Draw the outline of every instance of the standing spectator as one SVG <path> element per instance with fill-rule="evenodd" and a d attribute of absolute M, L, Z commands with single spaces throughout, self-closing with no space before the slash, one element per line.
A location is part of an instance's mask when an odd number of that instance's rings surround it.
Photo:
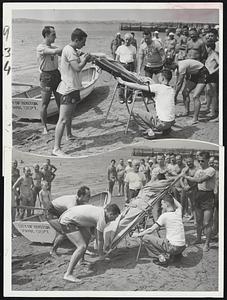
<path fill-rule="evenodd" d="M 41 189 L 39 193 L 39 198 L 42 209 L 43 208 L 47 210 L 50 209 L 52 200 L 51 194 L 49 188 L 48 190 L 49 186 L 49 185 L 47 181 L 43 180 L 41 184 Z"/>
<path fill-rule="evenodd" d="M 175 39 L 174 34 L 175 33 L 171 32 L 169 34 L 169 39 L 166 40 L 164 45 L 166 58 L 171 58 L 169 59 L 173 60 L 175 59 L 176 51 L 177 40 Z"/>
<path fill-rule="evenodd" d="M 163 45 L 162 40 L 159 36 L 159 32 L 157 31 L 156 31 L 155 30 L 154 35 L 152 39 L 154 42 L 154 40 L 159 41 L 162 46 L 162 43 Z"/>
<path fill-rule="evenodd" d="M 180 60 L 184 60 L 186 57 L 186 53 L 188 38 L 188 26 L 183 26 L 182 31 L 182 33 L 179 39 L 177 39 L 177 43 L 176 47 L 177 53 L 177 61 Z"/>
<path fill-rule="evenodd" d="M 52 182 L 54 179 L 56 175 L 52 172 L 50 171 L 47 163 L 45 163 L 43 164 L 42 173 L 42 179 L 48 182 L 48 184 L 49 188 L 48 186 L 49 191 L 51 191 L 51 186 Z"/>
<path fill-rule="evenodd" d="M 207 45 L 207 50 L 208 56 L 205 65 L 209 72 L 209 75 L 207 79 L 206 94 L 207 109 L 208 113 L 210 111 L 210 115 L 207 115 L 212 119 L 213 119 L 217 118 L 218 114 L 218 96 L 217 91 L 218 93 L 219 73 L 219 56 L 217 52 L 215 50 L 215 43 L 213 42 L 208 42 Z"/>
<path fill-rule="evenodd" d="M 203 40 L 199 38 L 197 30 L 194 28 L 192 28 L 189 32 L 190 39 L 188 40 L 187 45 L 187 58 L 197 60 L 203 63 L 205 63 L 207 57 L 207 53 L 204 41 Z"/>
<path fill-rule="evenodd" d="M 34 166 L 34 172 L 32 176 L 34 185 L 33 188 L 33 206 L 37 206 L 34 204 L 36 204 L 37 196 L 39 197 L 39 193 L 41 189 L 41 183 L 43 176 L 42 172 L 40 171 L 39 166 L 40 165 L 36 164 Z"/>
<path fill-rule="evenodd" d="M 132 72 L 134 72 L 136 67 L 136 49 L 131 43 L 132 38 L 131 34 L 127 33 L 126 33 L 124 37 L 125 39 L 125 44 L 119 46 L 116 51 L 116 61 L 119 61 L 123 66 L 123 67 Z M 125 99 L 125 95 L 129 103 L 133 102 L 132 101 L 131 97 L 132 95 L 132 91 L 129 91 L 126 87 L 122 87 L 119 89 L 119 93 L 120 103 L 124 103 Z"/>
<path fill-rule="evenodd" d="M 136 48 L 137 51 L 137 40 L 135 38 L 135 33 L 133 32 L 131 32 L 132 37 L 131 44 L 132 45 Z"/>
<path fill-rule="evenodd" d="M 151 179 L 151 175 L 154 167 L 154 163 L 152 159 L 149 159 L 148 163 L 146 165 L 146 183 L 150 181 Z"/>
<path fill-rule="evenodd" d="M 116 35 L 116 37 L 112 40 L 111 45 L 111 52 L 114 59 L 116 58 L 116 50 L 117 50 L 119 46 L 121 46 L 124 41 L 121 37 L 121 33 L 118 32 Z"/>
<path fill-rule="evenodd" d="M 188 199 L 190 203 L 191 214 L 192 214 L 189 220 L 194 219 L 194 224 L 196 224 L 195 202 L 195 198 L 197 191 L 197 183 L 189 181 L 184 178 L 183 177 L 180 181 L 182 186 L 182 199 L 181 197 L 182 213 L 183 215 L 187 216 L 188 212 Z M 192 177 L 194 177 L 197 170 L 197 169 L 194 163 L 194 159 L 192 155 L 186 158 L 186 167 L 181 171 L 186 175 Z"/>
<path fill-rule="evenodd" d="M 55 42 L 56 36 L 56 32 L 54 26 L 45 26 L 42 31 L 42 35 L 44 39 L 43 43 L 39 44 L 37 48 L 37 57 L 39 65 L 40 75 L 40 81 L 42 101 L 42 105 L 40 113 L 41 120 L 43 127 L 43 134 L 48 134 L 47 123 L 47 110 L 50 100 L 52 92 L 54 93 L 56 103 L 59 110 L 60 104 L 60 96 L 56 91 L 59 84 L 61 80 L 61 75 L 58 69 L 58 56 L 60 56 L 62 52 L 62 49 L 58 47 L 51 45 Z"/>
<path fill-rule="evenodd" d="M 205 252 L 209 251 L 209 245 L 211 236 L 212 228 L 213 203 L 214 201 L 215 177 L 216 170 L 208 165 L 210 156 L 209 153 L 204 151 L 200 155 L 198 160 L 201 167 L 202 168 L 197 170 L 194 177 L 183 175 L 189 181 L 198 183 L 198 191 L 196 195 L 195 202 L 196 215 L 197 227 L 197 237 L 193 244 L 199 244 L 202 242 L 201 239 L 202 231 L 204 231 L 206 238 L 205 244 L 203 248 Z"/>
<path fill-rule="evenodd" d="M 176 160 L 176 155 L 173 153 L 171 153 L 170 156 L 170 164 L 168 166 L 168 171 L 169 171 L 175 174 L 175 175 L 177 174 L 176 171 L 177 167 Z"/>
<path fill-rule="evenodd" d="M 152 41 L 151 34 L 149 31 L 145 31 L 144 34 L 144 42 L 140 45 L 138 57 L 137 73 L 140 74 L 142 65 L 144 64 L 145 65 L 144 69 L 145 73 L 145 76 L 152 78 L 154 74 L 158 74 L 162 70 L 165 58 L 165 55 L 164 50 L 160 42 L 156 41 Z"/>
<path fill-rule="evenodd" d="M 181 154 L 177 154 L 176 157 L 176 164 L 174 173 L 176 173 L 176 175 L 179 175 L 185 167 L 185 164 L 183 162 L 183 158 Z M 174 195 L 178 202 L 181 202 L 182 194 L 182 187 L 180 183 L 180 181 L 179 181 L 174 185 L 173 190 Z"/>
<path fill-rule="evenodd" d="M 219 217 L 218 219 L 219 211 L 219 161 L 217 157 L 215 157 L 213 162 L 213 166 L 216 172 L 215 176 L 215 180 L 214 197 L 214 205 L 213 222 L 212 235 L 213 237 L 217 236 L 218 232 L 218 225 Z"/>
<path fill-rule="evenodd" d="M 29 167 L 24 167 L 23 169 L 24 175 L 23 175 L 17 179 L 18 180 L 14 183 L 13 187 L 14 193 L 16 190 L 18 186 L 20 190 L 20 205 L 25 206 L 32 206 L 33 204 L 33 187 L 34 185 L 32 177 L 31 170 Z M 31 216 L 31 209 L 27 209 L 23 208 L 22 207 L 20 215 L 20 219 L 23 219 L 25 213 L 25 209 L 27 212 L 27 217 Z"/>
<path fill-rule="evenodd" d="M 127 160 L 127 165 L 125 169 L 125 174 L 129 173 L 129 172 L 133 171 L 132 162 L 132 160 L 130 159 Z"/>
<path fill-rule="evenodd" d="M 19 191 L 19 187 L 17 187 L 14 191 L 13 187 L 15 183 L 18 179 L 20 176 L 20 172 L 18 168 L 18 164 L 17 160 L 14 160 L 13 164 L 12 162 L 12 183 L 11 181 L 12 189 L 12 206 L 19 206 L 20 204 Z M 12 221 L 16 220 L 15 219 L 16 214 L 16 210 L 14 207 L 12 210 Z M 17 209 L 17 214 L 19 214 L 19 209 Z"/>
<path fill-rule="evenodd" d="M 110 166 L 108 168 L 108 181 L 109 185 L 108 189 L 111 195 L 112 195 L 114 186 L 116 181 L 117 181 L 117 175 L 116 166 L 115 168 L 116 161 L 113 159 L 112 158 Z"/>
<path fill-rule="evenodd" d="M 136 197 L 141 189 L 145 184 L 146 182 L 146 178 L 144 174 L 145 173 L 139 172 L 140 164 L 139 160 L 133 160 L 132 165 L 134 170 L 126 174 L 125 181 L 125 199 L 126 203 L 129 203 L 131 199 Z"/>
<path fill-rule="evenodd" d="M 46 162 L 48 165 L 49 170 L 53 173 L 54 173 L 58 170 L 57 169 L 52 163 L 51 165 L 50 159 L 46 159 Z"/>
<path fill-rule="evenodd" d="M 117 176 L 119 191 L 119 196 L 123 196 L 124 194 L 124 185 L 125 169 L 124 160 L 122 159 L 120 159 L 119 163 L 116 168 Z"/>

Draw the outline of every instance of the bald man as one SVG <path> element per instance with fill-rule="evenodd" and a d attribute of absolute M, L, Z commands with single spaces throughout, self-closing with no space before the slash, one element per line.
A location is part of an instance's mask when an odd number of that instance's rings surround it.
<path fill-rule="evenodd" d="M 133 37 L 132 36 L 130 33 L 126 33 L 124 37 L 125 43 L 117 48 L 116 52 L 116 60 L 120 62 L 126 69 L 132 72 L 134 72 L 136 67 L 136 49 L 131 43 Z M 120 103 L 124 103 L 125 102 L 124 95 L 125 88 L 123 87 L 124 88 L 120 88 L 119 93 Z M 129 98 L 128 101 L 130 104 L 132 101 L 129 96 L 133 94 L 128 91 L 126 93 L 126 97 Z"/>

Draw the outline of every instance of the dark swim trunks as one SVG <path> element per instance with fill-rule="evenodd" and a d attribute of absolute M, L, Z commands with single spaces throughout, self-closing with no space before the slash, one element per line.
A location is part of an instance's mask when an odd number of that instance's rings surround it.
<path fill-rule="evenodd" d="M 197 208 L 203 210 L 212 210 L 214 206 L 214 192 L 212 191 L 204 191 L 198 190 L 198 191 L 195 197 L 195 208 Z"/>
<path fill-rule="evenodd" d="M 188 79 L 189 80 L 195 83 L 201 83 L 206 84 L 209 76 L 209 72 L 207 68 L 205 66 L 201 68 L 198 73 L 190 75 Z"/>
<path fill-rule="evenodd" d="M 42 71 L 42 73 L 40 75 L 40 85 L 43 91 L 50 91 L 48 92 L 56 91 L 58 86 L 61 81 L 61 75 L 58 69 L 57 70 L 49 71 Z"/>
<path fill-rule="evenodd" d="M 78 90 L 76 90 L 66 95 L 61 95 L 60 100 L 60 104 L 63 105 L 75 104 L 75 105 L 79 103 L 81 100 L 80 95 L 80 91 Z"/>

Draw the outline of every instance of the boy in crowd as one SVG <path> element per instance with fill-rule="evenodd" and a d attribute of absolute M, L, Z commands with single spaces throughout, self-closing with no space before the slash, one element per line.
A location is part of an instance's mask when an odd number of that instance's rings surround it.
<path fill-rule="evenodd" d="M 198 244 L 202 242 L 201 239 L 202 231 L 203 229 L 206 237 L 205 243 L 203 249 L 205 252 L 209 251 L 209 245 L 211 236 L 212 228 L 212 224 L 213 206 L 214 200 L 215 178 L 215 174 L 216 172 L 214 168 L 209 166 L 208 164 L 210 156 L 209 153 L 204 151 L 200 153 L 198 160 L 201 168 L 196 171 L 194 177 L 184 175 L 184 178 L 189 181 L 194 182 L 198 184 L 198 190 L 195 197 L 195 204 L 197 227 L 197 238 L 194 242 L 194 244 Z"/>
<path fill-rule="evenodd" d="M 158 265 L 162 266 L 167 267 L 170 259 L 172 258 L 179 259 L 182 257 L 182 253 L 186 247 L 185 242 L 185 235 L 183 223 L 182 218 L 182 208 L 179 202 L 171 196 L 168 193 L 161 202 L 162 209 L 162 213 L 153 226 L 145 230 L 137 235 L 138 237 L 142 237 L 142 240 L 147 251 L 149 256 L 153 257 L 153 262 Z M 163 226 L 164 226 L 166 230 L 166 237 L 164 238 L 157 237 L 157 236 L 151 233 L 158 229 Z"/>
<path fill-rule="evenodd" d="M 116 181 L 117 181 L 117 176 L 116 165 L 115 167 L 116 161 L 113 159 L 112 158 L 110 166 L 108 168 L 108 173 L 107 171 L 108 179 L 108 190 L 112 196 L 114 186 Z"/>
<path fill-rule="evenodd" d="M 117 176 L 119 191 L 119 196 L 124 196 L 124 185 L 125 169 L 124 160 L 122 159 L 120 159 L 119 163 L 116 168 Z"/>
<path fill-rule="evenodd" d="M 76 207 L 71 208 L 66 211 L 60 216 L 59 221 L 61 225 L 62 230 L 66 235 L 71 242 L 77 247 L 73 254 L 70 260 L 69 265 L 65 274 L 64 279 L 71 282 L 80 282 L 81 280 L 73 276 L 73 271 L 76 265 L 83 256 L 86 250 L 90 240 L 91 235 L 90 232 L 90 228 L 95 227 L 97 232 L 98 247 L 99 259 L 102 260 L 104 259 L 103 245 L 104 243 L 103 233 L 104 229 L 108 223 L 116 219 L 120 213 L 119 207 L 115 204 L 108 204 L 105 208 L 88 205 L 84 205 Z"/>
<path fill-rule="evenodd" d="M 119 83 L 123 84 L 134 89 L 141 90 L 155 94 L 154 98 L 155 106 L 155 114 L 142 110 L 132 114 L 135 120 L 142 129 L 144 129 L 144 138 L 151 139 L 155 138 L 155 132 L 161 134 L 159 133 L 167 134 L 171 130 L 171 126 L 175 123 L 175 105 L 174 101 L 175 93 L 173 88 L 168 84 L 172 78 L 172 72 L 169 70 L 163 70 L 160 74 L 158 79 L 160 84 L 155 84 L 143 85 L 132 83 L 124 81 L 120 78 L 118 78 Z"/>

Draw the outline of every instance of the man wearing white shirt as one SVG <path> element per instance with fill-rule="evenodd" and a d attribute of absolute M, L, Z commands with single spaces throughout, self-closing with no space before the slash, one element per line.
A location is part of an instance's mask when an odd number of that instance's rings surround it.
<path fill-rule="evenodd" d="M 54 148 L 52 154 L 56 156 L 67 156 L 61 149 L 61 141 L 64 131 L 66 126 L 66 140 L 75 140 L 75 136 L 72 135 L 71 130 L 71 125 L 73 114 L 75 110 L 76 105 L 80 102 L 80 91 L 82 87 L 81 76 L 80 72 L 91 58 L 89 54 L 82 56 L 78 50 L 85 46 L 87 35 L 82 29 L 76 28 L 71 35 L 71 43 L 65 46 L 62 52 L 61 63 L 61 81 L 58 87 L 57 92 L 61 94 L 60 105 L 60 110 L 58 122 L 56 126 L 55 133 L 55 143 Z"/>
<path fill-rule="evenodd" d="M 145 130 L 144 135 L 145 138 L 150 139 L 155 138 L 155 130 L 166 134 L 170 131 L 171 127 L 175 122 L 175 105 L 174 101 L 175 93 L 174 89 L 169 85 L 169 81 L 171 80 L 172 76 L 172 72 L 169 70 L 162 70 L 159 76 L 159 84 L 142 85 L 123 81 L 122 79 L 118 79 L 120 83 L 122 83 L 130 87 L 135 89 L 142 90 L 155 94 L 154 98 L 155 106 L 155 113 L 154 115 L 150 112 L 140 110 L 137 112 L 132 114 L 135 120 L 140 127 Z"/>
<path fill-rule="evenodd" d="M 126 69 L 132 72 L 135 71 L 136 63 L 136 48 L 131 44 L 132 36 L 132 35 L 128 33 L 126 33 L 124 37 L 125 43 L 117 48 L 116 52 L 116 60 L 120 62 Z M 124 94 L 125 88 L 123 87 L 119 89 L 119 93 L 120 103 L 124 103 Z M 133 94 L 128 92 L 127 91 L 126 98 L 129 98 L 130 94 Z M 127 99 L 130 100 L 127 102 L 131 103 L 132 100 L 131 99 Z"/>
<path fill-rule="evenodd" d="M 143 237 L 143 242 L 149 256 L 153 257 L 153 262 L 161 266 L 167 267 L 169 262 L 170 258 L 181 258 L 184 250 L 186 246 L 185 235 L 183 223 L 182 218 L 182 208 L 179 202 L 177 201 L 171 196 L 167 194 L 161 202 L 162 208 L 162 213 L 158 219 L 153 226 L 145 230 L 137 235 L 139 237 Z M 166 230 L 166 238 L 160 238 L 153 234 L 151 234 L 158 229 L 163 226 L 164 226 Z"/>

